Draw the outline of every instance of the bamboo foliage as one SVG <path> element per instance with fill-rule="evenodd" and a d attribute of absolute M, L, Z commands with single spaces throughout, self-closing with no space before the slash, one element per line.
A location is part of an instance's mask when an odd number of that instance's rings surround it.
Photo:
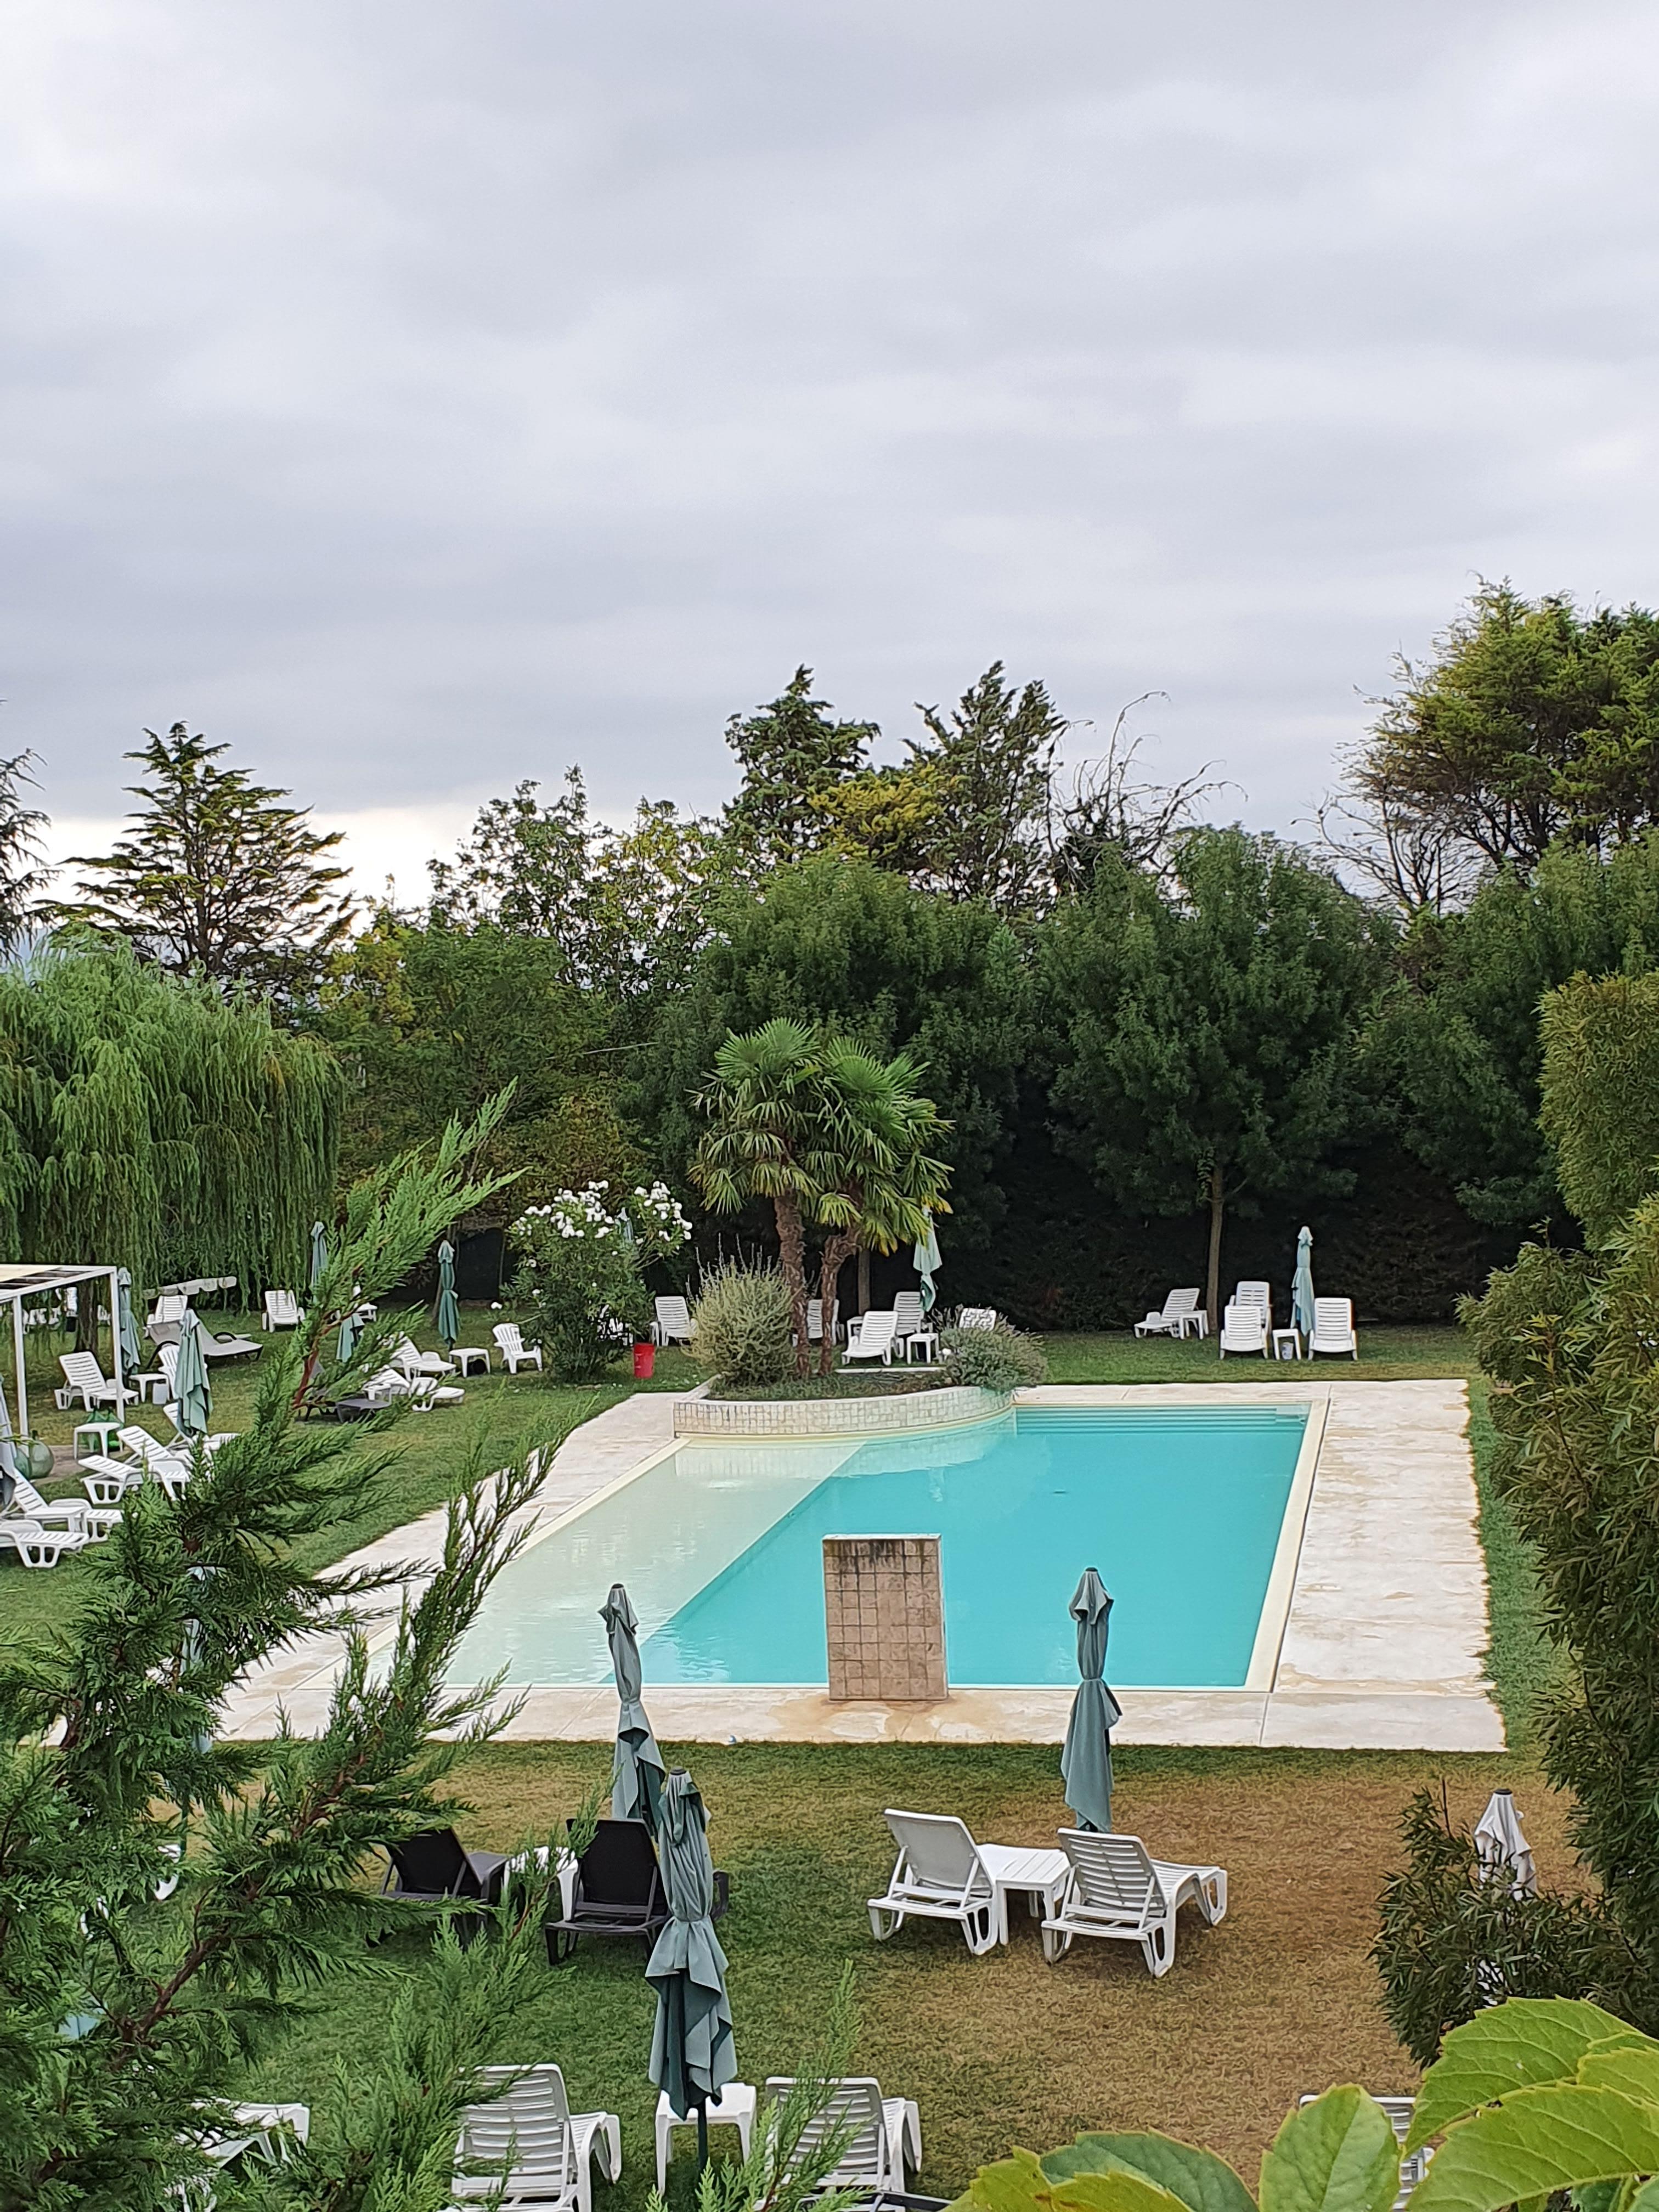
<path fill-rule="evenodd" d="M 312 1220 L 332 1211 L 342 1093 L 340 1070 L 325 1047 L 276 1027 L 264 1003 L 141 964 L 124 945 L 62 947 L 0 972 L 0 1245 L 8 1257 L 64 1264 L 125 1265 L 143 1286 L 183 1276 L 234 1274 L 247 1285 L 301 1280 Z"/>

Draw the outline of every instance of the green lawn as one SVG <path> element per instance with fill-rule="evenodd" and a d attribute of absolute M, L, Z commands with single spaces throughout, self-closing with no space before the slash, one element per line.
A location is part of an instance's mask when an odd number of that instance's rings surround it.
<path fill-rule="evenodd" d="M 1560 1810 L 1521 1759 L 1121 1748 L 1115 1814 L 1163 1856 L 1224 1863 L 1231 1880 L 1230 1912 L 1214 1931 L 1183 1913 L 1173 1970 L 1155 1982 L 1128 1944 L 1086 1943 L 1049 1968 L 1030 1918 L 1016 1914 L 1009 1948 L 975 1960 L 954 1929 L 937 1923 L 908 1926 L 884 1945 L 872 1941 L 864 1901 L 884 1887 L 892 1853 L 880 1810 L 889 1804 L 959 1812 L 987 1840 L 1043 1844 L 1065 1818 L 1055 1750 L 1045 1747 L 688 1746 L 664 1747 L 694 1773 L 710 1809 L 714 1856 L 732 1875 L 732 1911 L 719 1931 L 728 1957 L 739 2079 L 791 2071 L 814 2046 L 843 1962 L 854 1962 L 861 2024 L 853 2065 L 921 2103 L 926 2190 L 953 2196 L 981 2161 L 1005 2154 L 1011 2142 L 1045 2150 L 1085 2127 L 1157 2128 L 1210 2144 L 1255 2180 L 1260 2154 L 1298 2094 L 1356 2079 L 1379 2093 L 1409 2091 L 1415 2074 L 1382 2021 L 1369 1956 L 1378 1886 L 1396 1854 L 1399 1809 L 1411 1789 L 1444 1773 L 1455 1812 L 1474 1820 L 1495 1782 L 1513 1783 L 1547 1879 L 1567 1865 Z M 558 2061 L 577 2109 L 615 2110 L 623 2121 L 624 2171 L 619 2189 L 598 2192 L 596 2212 L 638 2212 L 652 2180 L 652 2090 L 646 2074 L 654 2005 L 637 1943 L 586 1944 L 499 2027 L 496 2062 Z M 336 2064 L 370 2070 L 385 2030 L 388 1978 L 417 1971 L 420 1945 L 412 1937 L 374 1953 L 374 1972 L 343 1974 L 321 1989 L 313 2021 L 256 2071 L 249 2094 L 324 2104 Z M 462 1773 L 477 1810 L 462 1824 L 469 1841 L 504 1850 L 555 1827 L 609 1766 L 603 1746 L 495 1747 L 469 1759 Z"/>

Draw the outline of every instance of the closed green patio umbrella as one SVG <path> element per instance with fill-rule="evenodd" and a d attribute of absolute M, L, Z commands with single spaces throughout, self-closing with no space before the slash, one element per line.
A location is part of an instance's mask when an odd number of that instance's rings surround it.
<path fill-rule="evenodd" d="M 180 1325 L 174 1373 L 176 1417 L 179 1428 L 193 1436 L 205 1435 L 211 1413 L 211 1394 L 205 1358 L 202 1347 L 200 1323 L 193 1310 L 187 1308 Z"/>
<path fill-rule="evenodd" d="M 916 1242 L 913 1253 L 913 1262 L 919 1274 L 921 1309 L 924 1314 L 931 1312 L 937 1304 L 937 1292 L 934 1279 L 942 1264 L 934 1224 L 930 1218 L 926 1237 Z"/>
<path fill-rule="evenodd" d="M 648 2073 L 679 2118 L 698 2114 L 700 2166 L 707 2160 L 707 2106 L 736 2075 L 732 2015 L 726 1981 L 726 1960 L 711 1923 L 715 1887 L 702 1801 L 689 1774 L 677 1768 L 668 1776 L 663 1796 L 659 1858 L 665 1899 L 672 1916 L 658 1939 L 645 1971 L 659 1997 Z"/>
<path fill-rule="evenodd" d="M 1074 1698 L 1060 1760 L 1066 1800 L 1082 1828 L 1110 1832 L 1113 1781 L 1109 1731 L 1121 1718 L 1121 1710 L 1103 1679 L 1112 1601 L 1096 1568 L 1091 1566 L 1084 1572 L 1068 1608 L 1077 1621 L 1078 1663 L 1081 1680 Z"/>
<path fill-rule="evenodd" d="M 455 1251 L 452 1243 L 446 1238 L 438 1248 L 438 1291 L 434 1318 L 436 1332 L 447 1352 L 458 1341 L 460 1332 L 454 1272 Z"/>
<path fill-rule="evenodd" d="M 123 1267 L 118 1273 L 118 1326 L 124 1375 L 128 1379 L 140 1372 L 143 1366 L 143 1352 L 132 1304 L 131 1272 Z"/>
<path fill-rule="evenodd" d="M 314 1294 L 326 1269 L 328 1260 L 326 1225 L 321 1221 L 313 1221 L 311 1234 L 311 1243 L 309 1283 L 311 1291 Z"/>
<path fill-rule="evenodd" d="M 1311 1267 L 1312 1231 L 1305 1224 L 1298 1233 L 1296 1266 L 1292 1290 L 1292 1322 L 1305 1340 L 1312 1336 L 1315 1322 L 1315 1296 Z"/>
<path fill-rule="evenodd" d="M 638 1622 L 623 1584 L 613 1585 L 599 1613 L 607 1634 L 620 1705 L 611 1794 L 611 1812 L 614 1818 L 643 1820 L 654 1835 L 658 1833 L 665 1768 L 641 1700 L 642 1671 L 637 1640 Z"/>

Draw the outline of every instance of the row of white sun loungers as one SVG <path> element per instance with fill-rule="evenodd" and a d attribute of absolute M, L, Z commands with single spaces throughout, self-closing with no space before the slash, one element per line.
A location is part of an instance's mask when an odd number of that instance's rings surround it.
<path fill-rule="evenodd" d="M 1225 1309 L 1218 1341 L 1221 1357 L 1231 1353 L 1267 1356 L 1273 1331 L 1271 1291 L 1266 1280 L 1240 1280 Z M 1190 1333 L 1203 1338 L 1207 1333 L 1207 1320 L 1199 1305 L 1200 1293 L 1197 1286 L 1172 1290 L 1161 1310 L 1151 1311 L 1133 1328 L 1138 1339 L 1162 1334 L 1183 1339 Z M 1315 1297 L 1314 1328 L 1307 1343 L 1308 1352 L 1358 1356 L 1351 1301 L 1345 1297 Z"/>

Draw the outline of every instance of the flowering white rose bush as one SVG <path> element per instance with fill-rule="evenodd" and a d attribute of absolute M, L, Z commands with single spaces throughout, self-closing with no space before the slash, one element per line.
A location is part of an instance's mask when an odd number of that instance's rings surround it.
<path fill-rule="evenodd" d="M 532 1334 L 544 1347 L 550 1372 L 563 1381 L 589 1380 L 601 1374 L 620 1349 L 647 1328 L 652 1308 L 642 1271 L 682 1249 L 690 1236 L 690 1223 L 672 1192 L 661 1181 L 618 1194 L 603 1182 L 556 1194 L 550 1202 L 526 1209 L 513 1224 L 511 1237 L 520 1261 L 514 1293 L 535 1310 Z"/>

